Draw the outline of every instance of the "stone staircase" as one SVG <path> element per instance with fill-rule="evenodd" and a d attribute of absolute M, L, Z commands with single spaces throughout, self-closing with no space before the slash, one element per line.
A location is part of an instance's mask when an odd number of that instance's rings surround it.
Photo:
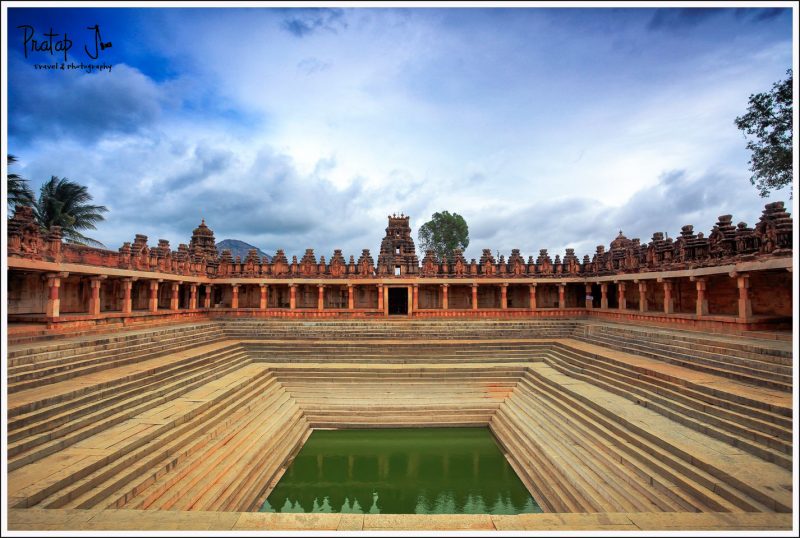
<path fill-rule="evenodd" d="M 458 339 L 507 338 L 556 338 L 569 337 L 582 322 L 576 319 L 540 320 L 443 320 L 439 319 L 423 320 L 344 320 L 322 321 L 276 320 L 239 318 L 235 319 L 223 319 L 218 322 L 227 337 L 245 340 L 259 339 L 284 340 L 327 340 L 356 338 L 360 340 L 383 339 L 427 340 L 432 339 L 450 340 Z"/>
<path fill-rule="evenodd" d="M 144 360 L 164 354 L 188 349 L 222 340 L 224 335 L 220 328 L 211 323 L 177 326 L 173 325 L 158 329 L 135 331 L 112 335 L 89 336 L 33 346 L 11 346 L 8 351 L 8 389 L 11 393 L 92 373 Z"/>
<path fill-rule="evenodd" d="M 238 344 L 212 344 L 199 347 L 189 352 L 177 353 L 105 370 L 100 375 L 82 377 L 80 384 L 64 381 L 54 384 L 43 382 L 42 387 L 19 393 L 19 398 L 12 399 L 8 413 L 8 469 L 13 470 L 36 461 L 160 405 L 167 403 L 196 388 L 236 370 L 251 361 Z"/>
<path fill-rule="evenodd" d="M 490 421 L 490 427 L 507 451 L 516 471 L 546 511 L 563 512 L 606 512 L 703 511 L 724 512 L 753 511 L 791 511 L 791 472 L 768 463 L 753 463 L 749 457 L 725 456 L 724 443 L 696 436 L 698 441 L 688 446 L 682 426 L 628 401 L 564 376 L 545 364 L 531 366 L 512 394 L 500 407 Z"/>
<path fill-rule="evenodd" d="M 277 378 L 302 409 L 312 428 L 416 427 L 485 426 L 494 412 L 515 386 L 524 367 L 499 364 L 484 364 L 477 367 L 446 368 L 432 365 L 413 367 L 378 368 L 359 365 L 337 363 L 303 368 L 283 367 L 275 369 Z"/>
<path fill-rule="evenodd" d="M 667 375 L 663 372 L 605 356 L 600 353 L 587 352 L 563 343 L 555 343 L 544 357 L 543 362 L 559 372 L 594 385 L 659 413 L 678 423 L 788 469 L 792 468 L 792 408 L 771 404 L 736 393 L 721 391 L 706 383 L 688 381 L 684 378 Z"/>
<path fill-rule="evenodd" d="M 550 348 L 550 342 L 530 340 L 463 340 L 441 341 L 432 340 L 422 341 L 372 339 L 367 341 L 351 340 L 337 340 L 303 342 L 280 340 L 254 340 L 242 341 L 243 346 L 254 360 L 275 363 L 297 364 L 310 363 L 391 364 L 413 364 L 418 363 L 435 364 L 496 363 L 500 362 L 517 363 L 536 361 Z"/>
<path fill-rule="evenodd" d="M 576 330 L 573 337 L 582 341 L 659 360 L 684 367 L 756 385 L 788 392 L 792 391 L 792 353 L 791 342 L 758 340 L 735 337 L 721 337 L 689 333 L 685 331 L 675 331 L 607 324 L 585 324 Z"/>
<path fill-rule="evenodd" d="M 38 473 L 29 466 L 9 474 L 11 507 L 82 508 L 124 506 L 129 503 L 161 509 L 202 510 L 252 510 L 257 497 L 264 491 L 290 453 L 298 448 L 308 430 L 300 411 L 276 382 L 270 371 L 261 365 L 250 364 L 203 384 L 179 397 L 141 412 L 120 423 L 40 461 L 35 467 L 45 469 L 59 462 L 63 469 L 57 473 Z"/>

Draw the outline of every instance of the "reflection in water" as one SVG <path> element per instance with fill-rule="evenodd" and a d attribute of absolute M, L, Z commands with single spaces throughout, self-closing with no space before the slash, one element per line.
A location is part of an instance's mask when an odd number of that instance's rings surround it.
<path fill-rule="evenodd" d="M 379 514 L 512 514 L 542 512 L 540 508 L 527 491 L 499 450 L 489 430 L 485 428 L 433 428 L 429 429 L 315 430 L 260 510 L 268 512 L 362 513 Z"/>

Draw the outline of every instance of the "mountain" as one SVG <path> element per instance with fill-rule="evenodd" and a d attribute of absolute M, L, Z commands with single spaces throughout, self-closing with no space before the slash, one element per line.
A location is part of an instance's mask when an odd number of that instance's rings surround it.
<path fill-rule="evenodd" d="M 256 249 L 257 253 L 261 258 L 266 257 L 271 262 L 271 256 L 254 246 L 242 241 L 234 239 L 226 239 L 216 243 L 217 250 L 221 255 L 223 250 L 230 250 L 233 258 L 240 256 L 243 261 L 246 258 L 250 249 Z"/>

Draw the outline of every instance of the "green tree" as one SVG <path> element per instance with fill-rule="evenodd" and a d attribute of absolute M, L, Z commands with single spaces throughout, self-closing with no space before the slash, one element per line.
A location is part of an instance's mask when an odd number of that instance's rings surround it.
<path fill-rule="evenodd" d="M 15 173 L 7 173 L 7 206 L 10 214 L 17 205 L 26 206 L 32 206 L 34 203 L 34 194 L 28 185 L 28 181 Z M 7 163 L 8 167 L 17 162 L 17 158 L 13 155 L 7 154 Z"/>
<path fill-rule="evenodd" d="M 53 226 L 60 226 L 65 240 L 70 243 L 95 246 L 104 246 L 100 242 L 81 234 L 79 230 L 96 229 L 95 224 L 106 219 L 102 214 L 109 210 L 104 206 L 89 204 L 93 198 L 86 187 L 64 178 L 53 177 L 42 185 L 38 200 L 34 203 L 34 213 L 38 223 L 44 229 L 48 229 Z"/>
<path fill-rule="evenodd" d="M 447 211 L 433 213 L 431 220 L 420 226 L 418 234 L 420 246 L 423 251 L 433 250 L 439 259 L 447 258 L 451 260 L 454 249 L 466 249 L 469 244 L 468 227 L 463 217 L 456 213 L 451 214 Z"/>
<path fill-rule="evenodd" d="M 792 183 L 792 114 L 793 110 L 792 95 L 792 72 L 790 68 L 787 72 L 787 79 L 773 84 L 772 91 L 750 95 L 747 113 L 734 119 L 736 126 L 746 134 L 756 138 L 747 142 L 747 148 L 752 152 L 750 162 L 752 174 L 750 181 L 759 191 L 760 196 L 764 197 L 768 195 L 771 189 L 779 189 Z"/>

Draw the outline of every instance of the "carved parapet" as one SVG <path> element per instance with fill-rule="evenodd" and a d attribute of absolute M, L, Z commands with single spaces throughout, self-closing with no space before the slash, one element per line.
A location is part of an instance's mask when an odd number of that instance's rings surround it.
<path fill-rule="evenodd" d="M 760 245 L 759 249 L 761 253 L 770 254 L 786 255 L 791 253 L 792 245 L 792 233 L 793 225 L 792 220 L 788 213 L 784 210 L 784 203 L 781 201 L 767 204 L 754 231 L 759 240 Z"/>
<path fill-rule="evenodd" d="M 358 276 L 365 277 L 369 277 L 374 275 L 375 271 L 374 262 L 369 249 L 363 249 L 360 257 L 357 263 Z"/>
<path fill-rule="evenodd" d="M 426 254 L 422 261 L 422 267 L 420 273 L 424 276 L 435 276 L 438 272 L 439 263 L 435 255 L 435 251 L 430 249 L 426 251 Z"/>

